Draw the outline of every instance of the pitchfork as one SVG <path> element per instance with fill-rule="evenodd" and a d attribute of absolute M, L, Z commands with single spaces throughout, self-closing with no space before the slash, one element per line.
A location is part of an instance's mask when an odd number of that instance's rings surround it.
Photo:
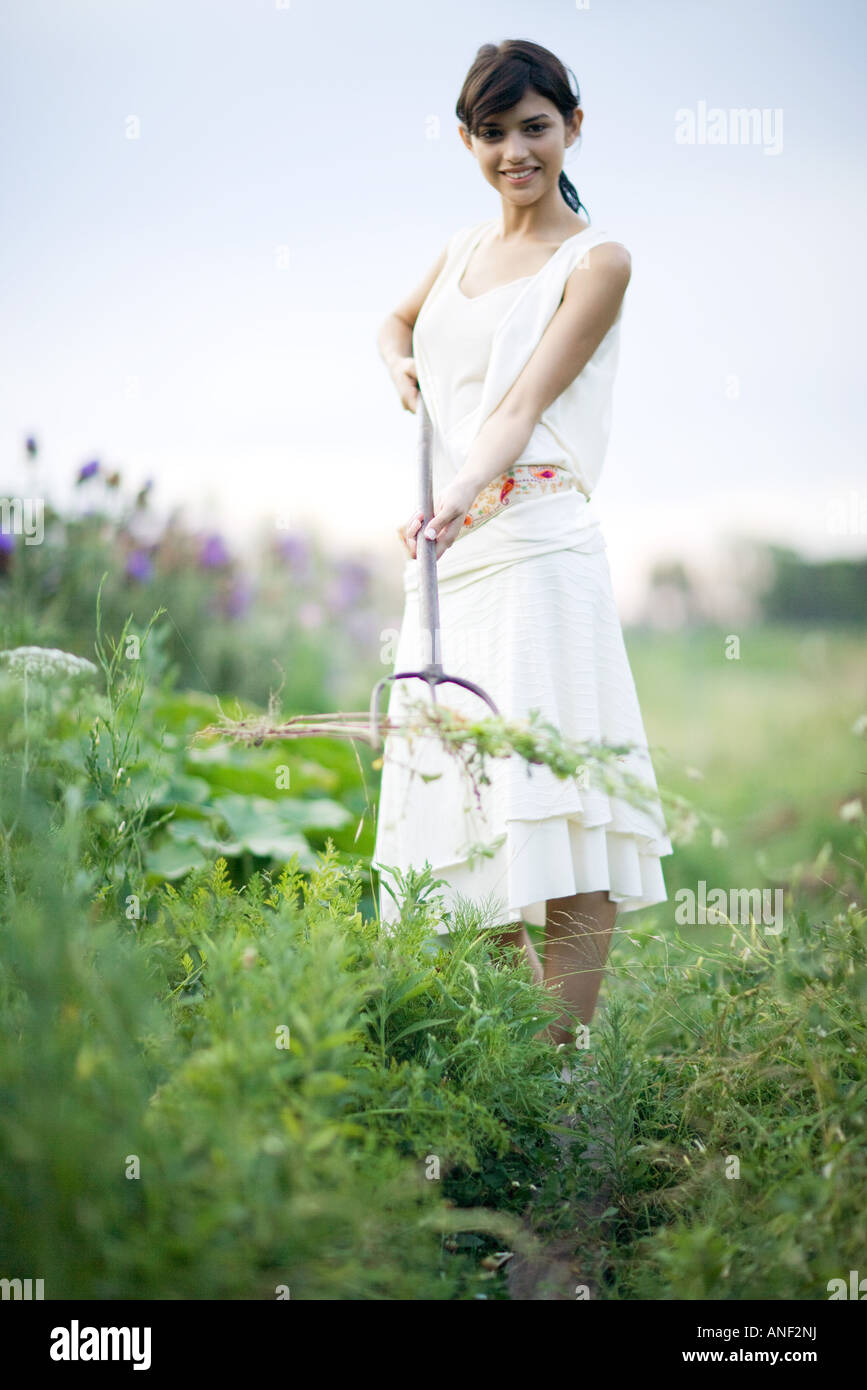
<path fill-rule="evenodd" d="M 496 716 L 499 712 L 493 700 L 480 686 L 468 679 L 443 673 L 437 581 L 436 541 L 428 539 L 423 532 L 434 514 L 431 453 L 433 427 L 424 399 L 419 391 L 416 412 L 419 416 L 418 451 L 420 494 L 423 522 L 416 536 L 416 554 L 419 567 L 419 598 L 421 635 L 428 642 L 424 650 L 431 657 L 421 670 L 392 673 L 379 680 L 373 690 L 370 706 L 370 743 L 373 748 L 380 747 L 379 716 L 379 699 L 382 688 L 390 681 L 418 678 L 428 683 L 432 700 L 436 702 L 436 686 L 444 684 L 457 684 L 483 699 Z"/>

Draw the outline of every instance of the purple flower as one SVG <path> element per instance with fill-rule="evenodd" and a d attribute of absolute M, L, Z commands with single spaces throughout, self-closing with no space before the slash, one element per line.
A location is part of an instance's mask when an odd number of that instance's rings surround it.
<path fill-rule="evenodd" d="M 10 572 L 12 563 L 11 555 L 15 545 L 15 539 L 14 534 L 0 530 L 0 575 L 4 575 Z"/>
<path fill-rule="evenodd" d="M 93 460 L 81 466 L 78 473 L 77 482 L 80 483 L 93 476 L 99 471 L 99 460 Z"/>
<path fill-rule="evenodd" d="M 38 452 L 38 447 L 37 440 L 32 436 L 28 436 L 25 442 L 25 447 L 28 454 L 31 458 L 36 456 Z"/>
<path fill-rule="evenodd" d="M 234 584 L 226 597 L 224 604 L 224 612 L 228 617 L 237 618 L 242 617 L 249 608 L 253 595 L 253 586 L 247 578 L 240 578 Z"/>
<path fill-rule="evenodd" d="M 230 555 L 219 533 L 212 533 L 203 540 L 199 555 L 199 564 L 205 568 L 220 568 L 230 563 Z"/>
<path fill-rule="evenodd" d="M 154 566 L 151 556 L 144 549 L 137 549 L 130 552 L 126 561 L 125 572 L 129 578 L 142 582 L 152 579 Z"/>
<path fill-rule="evenodd" d="M 336 577 L 329 591 L 329 605 L 333 611 L 342 612 L 356 602 L 367 590 L 370 579 L 370 571 L 365 563 L 348 560 L 340 563 Z"/>
<path fill-rule="evenodd" d="M 311 560 L 311 547 L 307 538 L 299 533 L 282 535 L 277 542 L 277 549 L 282 559 L 286 561 L 297 577 L 304 577 L 309 573 Z"/>

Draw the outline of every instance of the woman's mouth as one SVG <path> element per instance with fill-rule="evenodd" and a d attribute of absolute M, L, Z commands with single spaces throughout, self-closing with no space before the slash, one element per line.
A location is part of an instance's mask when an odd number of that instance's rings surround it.
<path fill-rule="evenodd" d="M 538 165 L 531 168 L 514 171 L 503 171 L 503 175 L 511 183 L 520 185 L 528 182 L 538 170 Z"/>

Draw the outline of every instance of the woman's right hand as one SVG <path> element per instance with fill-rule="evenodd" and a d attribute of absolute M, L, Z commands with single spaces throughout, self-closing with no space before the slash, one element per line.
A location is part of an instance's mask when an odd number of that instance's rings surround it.
<path fill-rule="evenodd" d="M 405 523 L 396 530 L 409 556 L 413 559 L 417 559 L 417 536 L 423 524 L 424 514 L 421 509 L 416 509 Z"/>
<path fill-rule="evenodd" d="M 410 356 L 396 359 L 389 370 L 404 409 L 415 414 L 419 394 L 418 381 L 414 358 Z"/>

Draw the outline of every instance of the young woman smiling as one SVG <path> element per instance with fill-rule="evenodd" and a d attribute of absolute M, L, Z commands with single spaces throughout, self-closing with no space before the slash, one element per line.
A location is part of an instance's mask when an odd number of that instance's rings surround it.
<path fill-rule="evenodd" d="M 623 299 L 632 271 L 628 249 L 580 215 L 578 194 L 563 172 L 564 153 L 579 137 L 584 113 L 557 56 L 527 40 L 481 46 L 455 106 L 462 142 L 501 201 L 497 218 L 459 228 L 422 280 L 383 322 L 377 341 L 403 407 L 414 412 L 420 389 L 431 417 L 435 513 L 424 533 L 436 542 L 442 644 L 451 670 L 483 686 L 506 718 L 524 718 L 535 708 L 569 739 L 633 745 L 622 762 L 646 784 L 651 800 L 643 810 L 576 777 L 565 781 L 515 758 L 496 762 L 479 806 L 454 763 L 433 740 L 386 741 L 374 863 L 381 873 L 380 912 L 385 925 L 398 914 L 384 881 L 390 868 L 433 866 L 448 910 L 464 898 L 487 901 L 492 928 L 503 942 L 524 946 L 536 976 L 555 991 L 563 1006 L 553 1040 L 567 1043 L 577 1022 L 591 1023 L 617 914 L 667 900 L 660 858 L 671 853 L 593 501 L 606 450 Z M 417 510 L 398 531 L 409 555 L 404 571 L 405 606 L 394 670 L 417 669 L 424 661 L 418 617 L 416 550 L 423 514 Z M 441 698 L 461 713 L 481 714 L 476 698 L 452 685 Z M 399 720 L 404 700 L 419 693 L 395 681 L 388 714 Z M 534 948 L 526 924 L 545 928 L 543 965 Z"/>

